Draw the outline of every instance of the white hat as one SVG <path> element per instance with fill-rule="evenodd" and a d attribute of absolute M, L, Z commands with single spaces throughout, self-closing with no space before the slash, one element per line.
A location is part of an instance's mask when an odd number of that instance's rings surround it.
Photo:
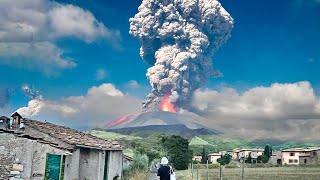
<path fill-rule="evenodd" d="M 167 165 L 168 163 L 168 159 L 165 157 L 164 156 L 161 160 L 161 164 L 163 165 Z"/>

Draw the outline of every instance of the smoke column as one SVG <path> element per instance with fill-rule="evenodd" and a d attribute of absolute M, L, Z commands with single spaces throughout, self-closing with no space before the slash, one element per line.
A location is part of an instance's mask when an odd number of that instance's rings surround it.
<path fill-rule="evenodd" d="M 22 85 L 22 91 L 33 100 L 31 100 L 28 102 L 28 106 L 26 107 L 22 107 L 17 110 L 18 113 L 23 116 L 33 116 L 38 115 L 41 109 L 44 105 L 44 101 L 43 97 L 40 93 L 39 91 L 34 88 L 30 88 L 28 85 L 24 85 L 23 87 Z"/>
<path fill-rule="evenodd" d="M 180 108 L 188 109 L 191 98 L 195 90 L 204 85 L 209 77 L 214 75 L 212 60 L 212 56 L 223 43 L 225 43 L 230 36 L 234 21 L 227 11 L 221 5 L 217 0 L 143 0 L 138 9 L 139 12 L 132 18 L 130 18 L 130 34 L 138 39 L 141 46 L 140 51 L 140 55 L 142 59 L 152 66 L 148 70 L 146 75 L 149 80 L 152 87 L 152 92 L 148 95 L 147 100 L 144 105 L 144 110 L 148 110 L 158 106 L 163 96 L 169 94 L 170 101 L 176 106 Z"/>

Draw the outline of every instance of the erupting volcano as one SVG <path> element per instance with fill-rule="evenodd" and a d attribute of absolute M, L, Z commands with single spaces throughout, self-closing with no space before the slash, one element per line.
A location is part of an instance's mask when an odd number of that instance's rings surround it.
<path fill-rule="evenodd" d="M 129 33 L 138 39 L 141 45 L 140 52 L 141 58 L 151 66 L 147 71 L 146 75 L 149 80 L 152 87 L 152 91 L 147 97 L 147 99 L 143 106 L 143 111 L 146 112 L 156 109 L 160 106 L 161 110 L 174 112 L 178 109 L 190 109 L 190 102 L 195 91 L 206 83 L 207 79 L 216 74 L 213 68 L 212 61 L 212 56 L 218 49 L 230 36 L 234 21 L 230 15 L 221 5 L 217 0 L 143 0 L 138 9 L 138 13 L 132 18 L 130 18 L 130 29 Z M 169 88 L 172 91 L 168 98 L 166 93 Z"/>
<path fill-rule="evenodd" d="M 169 95 L 167 94 L 165 95 L 164 96 L 160 104 L 160 109 L 163 111 L 172 112 L 176 112 L 176 109 L 173 103 L 172 104 L 169 98 Z"/>
<path fill-rule="evenodd" d="M 208 78 L 216 74 L 213 68 L 212 61 L 212 57 L 221 45 L 226 42 L 230 36 L 234 21 L 230 15 L 221 5 L 217 0 L 143 0 L 138 9 L 138 13 L 132 18 L 130 18 L 130 34 L 137 38 L 141 44 L 140 53 L 141 58 L 151 66 L 147 71 L 146 75 L 150 82 L 152 90 L 143 104 L 142 112 L 135 115 L 126 116 L 115 120 L 108 124 L 105 128 L 110 129 L 115 129 L 140 128 L 144 127 L 165 129 L 172 128 L 175 130 L 182 129 L 204 130 L 210 133 L 215 133 L 217 132 L 206 128 L 203 117 L 190 112 L 190 103 L 194 92 L 205 84 Z"/>

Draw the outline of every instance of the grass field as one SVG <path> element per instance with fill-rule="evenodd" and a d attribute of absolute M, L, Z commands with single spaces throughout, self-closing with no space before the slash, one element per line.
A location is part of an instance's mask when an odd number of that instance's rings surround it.
<path fill-rule="evenodd" d="M 245 180 L 320 180 L 320 167 L 272 167 L 268 168 L 245 168 Z M 241 168 L 223 168 L 223 180 L 241 180 Z M 192 175 L 190 170 L 186 170 L 184 171 L 177 171 L 176 174 L 178 180 L 192 180 Z M 209 169 L 209 180 L 219 180 L 219 169 Z M 199 170 L 198 180 L 206 180 L 206 170 L 204 169 Z M 196 169 L 195 169 L 193 174 L 193 180 L 197 180 Z"/>

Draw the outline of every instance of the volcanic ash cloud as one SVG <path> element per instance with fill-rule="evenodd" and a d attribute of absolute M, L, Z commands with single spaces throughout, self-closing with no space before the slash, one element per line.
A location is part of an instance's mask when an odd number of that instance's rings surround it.
<path fill-rule="evenodd" d="M 215 52 L 230 36 L 234 21 L 230 15 L 221 5 L 218 1 L 214 0 L 143 0 L 138 9 L 139 12 L 132 18 L 130 18 L 130 34 L 137 38 L 141 44 L 140 55 L 142 59 L 152 66 L 148 70 L 146 75 L 149 80 L 152 87 L 152 92 L 148 95 L 146 103 L 144 105 L 145 110 L 152 109 L 158 106 L 160 102 L 165 95 L 169 95 L 170 100 L 176 107 L 188 109 L 191 98 L 195 90 L 204 85 L 209 77 L 213 76 L 214 72 L 212 62 L 212 57 Z"/>

